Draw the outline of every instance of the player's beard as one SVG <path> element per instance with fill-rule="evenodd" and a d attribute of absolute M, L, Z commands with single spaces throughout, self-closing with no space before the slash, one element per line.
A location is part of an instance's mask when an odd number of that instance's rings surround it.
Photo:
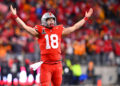
<path fill-rule="evenodd" d="M 50 23 L 47 28 L 52 29 L 55 25 L 52 23 Z"/>

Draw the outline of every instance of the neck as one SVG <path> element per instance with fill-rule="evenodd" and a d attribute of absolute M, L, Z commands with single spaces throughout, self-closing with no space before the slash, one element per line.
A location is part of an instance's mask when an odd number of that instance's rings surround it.
<path fill-rule="evenodd" d="M 47 27 L 45 28 L 51 29 L 54 27 Z"/>

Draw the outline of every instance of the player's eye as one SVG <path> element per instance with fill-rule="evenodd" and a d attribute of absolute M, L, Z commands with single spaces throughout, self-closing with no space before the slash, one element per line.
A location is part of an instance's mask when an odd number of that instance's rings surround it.
<path fill-rule="evenodd" d="M 51 19 L 55 20 L 55 18 L 47 18 L 46 21 L 51 20 Z"/>

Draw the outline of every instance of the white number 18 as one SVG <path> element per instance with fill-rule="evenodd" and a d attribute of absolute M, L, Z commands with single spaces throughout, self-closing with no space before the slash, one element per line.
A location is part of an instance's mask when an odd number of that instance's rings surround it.
<path fill-rule="evenodd" d="M 51 49 L 51 47 L 54 49 L 58 48 L 58 36 L 55 34 L 51 34 L 50 37 L 51 42 L 51 46 L 50 47 L 48 34 L 45 35 L 46 43 L 46 49 Z M 54 38 L 55 38 L 55 39 L 54 40 Z"/>

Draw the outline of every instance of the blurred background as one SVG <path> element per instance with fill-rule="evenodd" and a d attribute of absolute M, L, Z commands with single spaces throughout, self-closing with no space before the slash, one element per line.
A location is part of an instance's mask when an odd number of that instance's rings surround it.
<path fill-rule="evenodd" d="M 40 60 L 40 50 L 38 46 L 37 40 L 26 32 L 11 18 L 11 14 L 9 8 L 10 4 L 17 8 L 17 13 L 20 18 L 28 25 L 32 27 L 41 24 L 40 19 L 43 13 L 48 12 L 48 11 L 54 13 L 57 19 L 57 24 L 62 24 L 66 27 L 71 26 L 84 17 L 85 11 L 88 11 L 91 6 L 94 10 L 93 16 L 88 20 L 82 28 L 64 37 L 63 37 L 61 45 L 63 62 L 63 81 L 62 85 L 69 86 L 71 85 L 74 86 L 120 86 L 120 1 L 118 0 L 0 0 L 0 86 L 6 85 L 9 86 L 23 86 L 27 85 L 31 86 L 33 85 L 38 86 L 39 80 L 39 69 L 36 71 L 32 71 L 29 67 L 29 65 Z"/>

